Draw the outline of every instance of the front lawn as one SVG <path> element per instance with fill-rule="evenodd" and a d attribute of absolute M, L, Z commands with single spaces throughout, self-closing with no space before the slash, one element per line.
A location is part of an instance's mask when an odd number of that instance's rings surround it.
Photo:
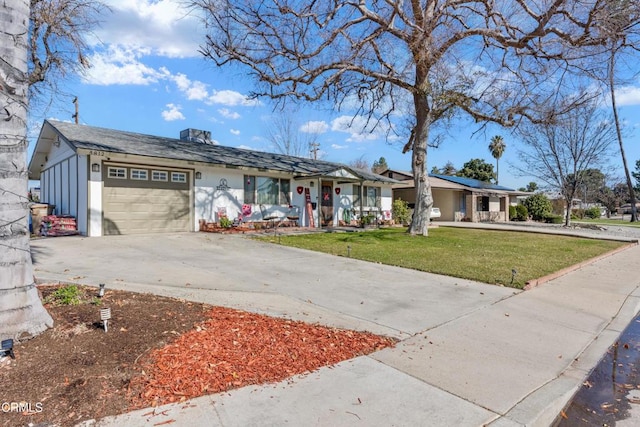
<path fill-rule="evenodd" d="M 305 235 L 278 236 L 280 243 L 284 245 L 364 260 L 489 283 L 522 288 L 527 282 L 615 249 L 626 243 L 619 242 L 532 233 L 440 227 L 430 230 L 427 238 L 410 236 L 402 229 L 382 229 L 373 231 L 344 233 L 317 233 Z M 517 271 L 512 283 L 512 269 Z M 274 237 L 266 237 L 267 241 Z"/>

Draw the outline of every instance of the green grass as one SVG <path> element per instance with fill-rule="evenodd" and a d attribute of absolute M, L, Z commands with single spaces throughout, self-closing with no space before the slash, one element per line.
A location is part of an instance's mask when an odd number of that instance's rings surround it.
<path fill-rule="evenodd" d="M 318 251 L 340 256 L 348 256 L 349 249 L 352 258 L 489 283 L 522 288 L 527 282 L 615 249 L 625 244 L 620 242 L 531 233 L 439 227 L 429 231 L 429 238 L 413 237 L 407 234 L 404 229 L 383 229 L 374 231 L 347 233 L 330 233 L 284 236 L 278 237 L 282 245 Z M 512 284 L 512 268 L 518 272 Z M 267 237 L 263 240 L 273 241 L 273 237 Z"/>
<path fill-rule="evenodd" d="M 581 223 L 587 223 L 604 225 L 609 226 L 624 226 L 629 227 L 640 228 L 640 222 L 635 222 L 631 223 L 629 220 L 629 216 L 626 220 L 601 218 L 597 219 L 586 219 L 572 220 L 572 222 Z"/>
<path fill-rule="evenodd" d="M 75 285 L 68 285 L 58 289 L 55 291 L 45 299 L 45 303 L 50 303 L 58 305 L 77 305 L 81 303 L 80 299 L 83 292 Z"/>

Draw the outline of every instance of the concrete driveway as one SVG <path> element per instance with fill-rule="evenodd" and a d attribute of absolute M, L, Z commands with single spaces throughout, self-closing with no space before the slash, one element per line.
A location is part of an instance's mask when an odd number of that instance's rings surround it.
<path fill-rule="evenodd" d="M 108 287 L 177 296 L 195 300 L 332 325 L 367 330 L 400 338 L 446 323 L 514 294 L 514 290 L 463 280 L 333 256 L 255 241 L 241 236 L 196 233 L 135 236 L 114 236 L 99 238 L 74 237 L 33 240 L 35 276 L 41 280 L 67 281 L 95 286 L 104 282 Z"/>
<path fill-rule="evenodd" d="M 640 309 L 640 280 L 636 267 L 640 249 L 637 245 L 526 292 L 258 242 L 238 236 L 191 233 L 185 234 L 91 238 L 79 237 L 33 240 L 35 274 L 39 280 L 73 282 L 167 295 L 336 326 L 373 331 L 402 339 L 398 346 L 348 361 L 280 384 L 251 387 L 196 399 L 193 406 L 168 405 L 160 412 L 178 425 L 351 425 L 510 426 L 549 425 L 611 344 Z M 144 426 L 166 420 L 149 417 L 149 411 L 140 411 L 101 421 L 98 426 Z"/>

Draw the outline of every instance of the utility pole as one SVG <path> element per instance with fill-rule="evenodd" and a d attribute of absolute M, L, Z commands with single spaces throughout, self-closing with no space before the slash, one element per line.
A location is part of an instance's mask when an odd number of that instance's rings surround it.
<path fill-rule="evenodd" d="M 75 124 L 78 124 L 79 122 L 79 108 L 78 97 L 76 96 L 72 102 L 75 104 L 75 114 L 71 115 L 73 116 L 71 117 L 75 119 Z"/>
<path fill-rule="evenodd" d="M 320 144 L 316 142 L 314 142 L 309 144 L 310 148 L 310 152 L 311 156 L 312 159 L 317 160 L 317 154 L 319 150 Z"/>

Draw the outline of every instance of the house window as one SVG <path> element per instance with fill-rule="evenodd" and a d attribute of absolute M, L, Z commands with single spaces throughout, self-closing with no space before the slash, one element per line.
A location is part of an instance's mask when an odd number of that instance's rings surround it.
<path fill-rule="evenodd" d="M 380 207 L 381 203 L 381 188 L 379 187 L 364 186 L 364 191 L 363 195 L 364 197 L 362 207 Z M 357 207 L 360 206 L 360 185 L 353 185 L 353 206 Z"/>
<path fill-rule="evenodd" d="M 108 170 L 108 178 L 125 179 L 127 178 L 126 168 L 113 167 L 109 167 Z"/>
<path fill-rule="evenodd" d="M 171 175 L 171 180 L 172 182 L 185 183 L 187 182 L 187 174 L 184 172 L 172 172 Z"/>
<path fill-rule="evenodd" d="M 255 204 L 256 202 L 255 192 L 256 188 L 256 176 L 244 176 L 244 204 Z"/>
<path fill-rule="evenodd" d="M 290 204 L 290 180 L 258 176 L 244 176 L 244 203 L 249 204 L 256 204 L 281 205 Z"/>
<path fill-rule="evenodd" d="M 153 170 L 152 173 L 152 181 L 168 181 L 168 173 L 167 171 L 163 171 Z"/>
<path fill-rule="evenodd" d="M 489 197 L 485 196 L 481 197 L 477 197 L 477 211 L 482 212 L 482 211 L 487 212 L 489 211 Z"/>
<path fill-rule="evenodd" d="M 369 207 L 380 207 L 380 197 L 381 189 L 378 187 L 365 187 L 365 192 L 366 196 L 365 201 L 365 205 Z"/>
<path fill-rule="evenodd" d="M 137 169 L 131 169 L 130 172 L 130 178 L 133 180 L 148 180 L 148 172 L 147 170 Z"/>

